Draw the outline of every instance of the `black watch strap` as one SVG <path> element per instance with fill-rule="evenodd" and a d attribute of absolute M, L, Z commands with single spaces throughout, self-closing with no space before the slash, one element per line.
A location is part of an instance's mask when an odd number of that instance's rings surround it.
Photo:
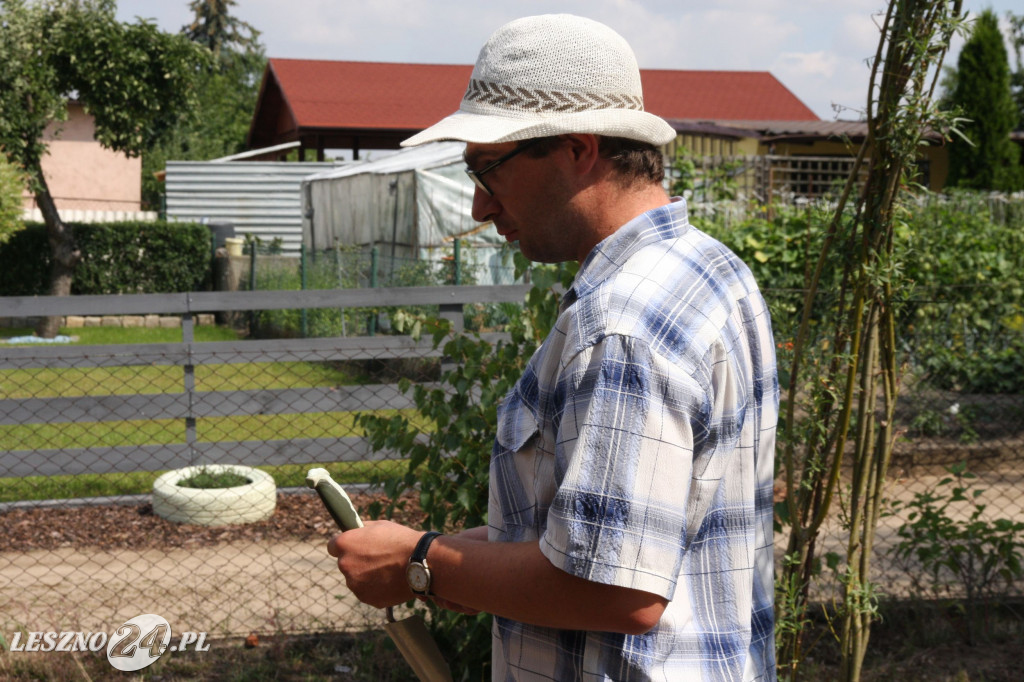
<path fill-rule="evenodd" d="M 423 563 L 427 555 L 430 545 L 441 533 L 437 531 L 428 531 L 422 536 L 418 542 L 410 559 L 410 562 L 414 562 Z"/>

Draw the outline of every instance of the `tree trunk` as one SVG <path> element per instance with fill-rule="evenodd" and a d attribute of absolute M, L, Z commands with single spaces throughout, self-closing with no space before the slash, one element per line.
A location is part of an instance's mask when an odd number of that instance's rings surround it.
<path fill-rule="evenodd" d="M 70 296 L 73 272 L 82 255 L 75 245 L 72 225 L 63 224 L 42 172 L 38 176 L 38 183 L 35 198 L 44 218 L 51 252 L 51 263 L 50 296 Z M 60 318 L 55 316 L 43 317 L 36 326 L 35 334 L 43 338 L 54 338 L 59 330 Z"/>

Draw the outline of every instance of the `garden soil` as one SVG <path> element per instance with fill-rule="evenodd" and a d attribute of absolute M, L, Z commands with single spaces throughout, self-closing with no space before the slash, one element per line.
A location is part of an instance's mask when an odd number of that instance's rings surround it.
<path fill-rule="evenodd" d="M 383 612 L 359 605 L 346 588 L 334 560 L 326 553 L 326 544 L 336 529 L 315 494 L 307 493 L 279 495 L 277 508 L 270 520 L 242 526 L 210 527 L 171 523 L 153 515 L 149 504 L 17 509 L 0 513 L 0 534 L 4 550 L 0 555 L 0 634 L 23 628 L 32 631 L 112 631 L 133 616 L 151 612 L 167 619 L 174 632 L 207 632 L 209 637 L 267 633 L 360 629 L 383 623 Z M 364 508 L 373 498 L 355 495 L 356 505 Z"/>
<path fill-rule="evenodd" d="M 316 496 L 309 492 L 279 495 L 276 513 L 267 521 L 241 526 L 211 528 L 171 523 L 153 515 L 149 504 L 17 509 L 0 513 L 0 605 L 0 632 L 62 630 L 111 631 L 130 618 L 148 612 L 166 617 L 175 632 L 207 632 L 211 638 L 245 634 L 363 629 L 380 625 L 381 612 L 356 603 L 325 547 L 335 528 Z M 884 554 L 898 541 L 899 518 L 890 515 L 879 522 L 873 577 L 883 592 L 896 598 L 908 596 L 915 567 L 898 564 Z M 986 515 L 1023 519 L 1022 473 L 1004 474 L 997 479 L 984 478 L 985 499 L 997 500 Z M 939 481 L 941 473 L 935 472 L 895 481 L 890 493 L 905 500 Z M 820 557 L 828 552 L 845 553 L 841 519 L 835 518 L 825 528 L 817 550 Z M 397 519 L 416 526 L 422 518 L 411 502 Z M 824 581 L 816 598 L 829 602 L 836 586 Z M 355 503 L 363 512 L 374 497 L 354 496 Z M 778 537 L 775 554 L 780 558 L 786 542 Z"/>

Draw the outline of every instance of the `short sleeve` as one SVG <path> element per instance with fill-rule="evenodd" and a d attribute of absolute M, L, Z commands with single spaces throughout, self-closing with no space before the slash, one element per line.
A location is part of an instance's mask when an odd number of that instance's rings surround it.
<path fill-rule="evenodd" d="M 555 447 L 558 468 L 565 472 L 551 506 L 540 548 L 554 565 L 574 575 L 597 582 L 644 590 L 671 599 L 688 539 L 701 520 L 687 517 L 696 450 L 707 447 L 711 429 L 709 392 L 686 369 L 655 355 L 646 343 L 628 336 L 612 335 L 577 355 L 566 367 L 558 385 L 564 401 Z"/>

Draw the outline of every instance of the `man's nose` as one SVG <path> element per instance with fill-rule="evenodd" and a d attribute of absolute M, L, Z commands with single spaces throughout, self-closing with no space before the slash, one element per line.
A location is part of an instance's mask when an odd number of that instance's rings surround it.
<path fill-rule="evenodd" d="M 500 211 L 500 203 L 491 195 L 476 185 L 475 189 L 471 211 L 472 218 L 480 223 L 482 223 L 493 220 Z"/>

